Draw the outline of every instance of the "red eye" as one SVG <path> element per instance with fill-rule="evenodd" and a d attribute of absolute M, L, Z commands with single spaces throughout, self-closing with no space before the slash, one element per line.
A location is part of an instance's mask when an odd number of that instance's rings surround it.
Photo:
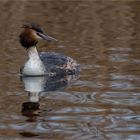
<path fill-rule="evenodd" d="M 39 36 L 41 35 L 37 32 L 36 34 Z"/>

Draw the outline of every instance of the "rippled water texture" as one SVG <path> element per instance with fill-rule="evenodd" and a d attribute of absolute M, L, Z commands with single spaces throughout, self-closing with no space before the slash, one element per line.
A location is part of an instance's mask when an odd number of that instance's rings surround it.
<path fill-rule="evenodd" d="M 114 1 L 110 0 L 106 1 L 82 0 L 77 1 L 63 0 L 0 0 L 0 41 L 1 45 L 0 62 L 0 140 L 22 140 L 26 139 L 31 140 L 115 140 L 140 140 L 140 12 L 140 1 L 122 0 Z M 23 49 L 18 42 L 18 36 L 20 32 L 22 24 L 29 21 L 33 21 L 41 24 L 46 32 L 60 41 L 58 44 L 49 44 L 42 40 L 38 45 L 38 51 L 53 51 L 62 53 L 70 56 L 77 60 L 81 65 L 82 71 L 79 77 L 67 77 L 60 79 L 46 79 L 42 78 L 28 79 L 20 79 L 19 74 L 19 70 L 26 59 L 26 50 Z M 34 96 L 38 99 L 33 103 L 28 102 L 35 99 Z M 29 88 L 33 87 L 32 92 Z"/>

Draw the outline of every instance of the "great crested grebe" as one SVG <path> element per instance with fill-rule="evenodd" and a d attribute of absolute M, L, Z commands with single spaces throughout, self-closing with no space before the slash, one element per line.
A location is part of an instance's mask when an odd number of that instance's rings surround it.
<path fill-rule="evenodd" d="M 72 75 L 78 72 L 79 72 L 79 64 L 77 64 L 77 62 L 70 57 L 58 53 L 52 52 L 44 52 L 38 53 L 36 46 L 38 42 L 38 40 L 43 39 L 47 40 L 48 41 L 57 41 L 57 40 L 51 37 L 44 33 L 44 32 L 39 25 L 35 24 L 27 24 L 23 25 L 23 30 L 20 35 L 19 37 L 22 47 L 26 48 L 28 53 L 28 59 L 21 69 L 21 74 L 24 76 L 37 76 L 51 74 L 49 73 L 56 75 Z"/>

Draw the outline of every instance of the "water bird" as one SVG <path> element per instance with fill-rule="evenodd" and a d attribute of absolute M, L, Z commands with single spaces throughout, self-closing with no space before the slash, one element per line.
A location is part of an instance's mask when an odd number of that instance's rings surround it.
<path fill-rule="evenodd" d="M 19 36 L 19 40 L 22 47 L 24 47 L 27 51 L 28 55 L 28 59 L 22 67 L 21 66 L 20 72 L 22 76 L 41 76 L 50 74 L 53 75 L 57 75 L 61 76 L 68 75 L 72 75 L 78 72 L 79 72 L 79 65 L 75 60 L 68 56 L 66 56 L 62 54 L 54 52 L 42 52 L 38 53 L 36 46 L 39 40 L 43 39 L 48 41 L 48 42 L 52 41 L 56 42 L 57 40 L 54 38 L 46 34 L 40 26 L 40 25 L 32 23 L 33 24 L 24 24 L 22 27 L 23 29 Z"/>

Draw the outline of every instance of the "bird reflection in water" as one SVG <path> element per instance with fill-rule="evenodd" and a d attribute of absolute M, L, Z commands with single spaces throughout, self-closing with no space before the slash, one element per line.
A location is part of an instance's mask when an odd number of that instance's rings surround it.
<path fill-rule="evenodd" d="M 64 77 L 47 77 L 43 76 L 37 77 L 21 77 L 21 80 L 24 86 L 26 92 L 27 90 L 28 94 L 28 101 L 23 103 L 22 105 L 22 109 L 21 111 L 24 116 L 28 116 L 30 122 L 35 121 L 37 116 L 39 116 L 41 112 L 40 111 L 40 107 L 39 98 L 41 94 L 47 93 L 47 91 L 53 91 L 60 90 L 64 89 L 72 84 L 78 77 L 78 75 L 68 75 Z M 48 111 L 50 111 L 49 109 Z"/>

